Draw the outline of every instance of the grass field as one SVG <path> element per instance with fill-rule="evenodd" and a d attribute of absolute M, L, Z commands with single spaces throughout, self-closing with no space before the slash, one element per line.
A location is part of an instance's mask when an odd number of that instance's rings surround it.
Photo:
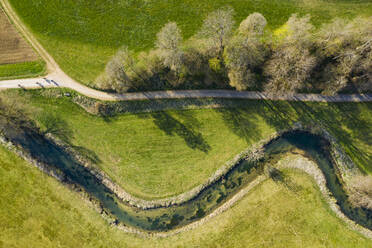
<path fill-rule="evenodd" d="M 45 69 L 45 63 L 41 61 L 39 57 L 27 42 L 23 38 L 17 31 L 13 25 L 9 21 L 2 9 L 0 9 L 0 80 L 5 79 L 21 77 L 29 77 L 41 75 Z"/>
<path fill-rule="evenodd" d="M 53 56 L 64 71 L 75 79 L 85 84 L 93 86 L 93 82 L 102 70 L 109 59 L 121 45 L 127 45 L 136 51 L 151 48 L 157 33 L 163 25 L 169 21 L 176 21 L 182 29 L 185 38 L 194 34 L 207 14 L 214 10 L 227 5 L 232 6 L 236 12 L 235 19 L 239 22 L 252 12 L 259 12 L 265 15 L 271 28 L 276 28 L 284 23 L 292 13 L 311 14 L 313 22 L 318 25 L 335 17 L 350 18 L 360 15 L 365 16 L 372 16 L 372 2 L 367 0 L 332 0 L 328 1 L 322 0 L 233 0 L 229 1 L 217 0 L 205 0 L 201 1 L 187 0 L 120 0 L 112 1 L 102 0 L 90 1 L 40 0 L 36 1 L 30 0 L 10 0 L 18 14 L 30 28 L 47 51 Z"/>
<path fill-rule="evenodd" d="M 3 93 L 19 102 L 23 109 L 33 105 L 32 118 L 36 119 L 42 127 L 52 126 L 61 137 L 66 137 L 76 149 L 92 158 L 111 178 L 132 194 L 145 198 L 159 198 L 182 193 L 203 182 L 225 163 L 241 151 L 277 130 L 280 130 L 300 120 L 306 123 L 310 121 L 322 122 L 338 139 L 340 143 L 361 169 L 372 174 L 372 103 L 344 103 L 340 104 L 320 103 L 298 103 L 259 101 L 240 101 L 241 108 L 177 111 L 172 111 L 144 114 L 126 114 L 111 118 L 101 118 L 87 113 L 68 98 L 54 98 L 55 93 L 59 90 L 23 91 L 10 91 Z"/>
<path fill-rule="evenodd" d="M 28 164 L 4 148 L 0 146 L 0 228 L 0 247 L 100 247 L 290 247 L 358 247 L 363 248 L 372 247 L 372 242 L 352 231 L 328 209 L 312 179 L 300 172 L 286 172 L 297 187 L 298 191 L 292 191 L 281 184 L 267 181 L 255 188 L 232 208 L 196 229 L 168 238 L 143 238 L 124 233 L 107 225 L 103 218 L 75 193 L 70 191 L 61 184 Z"/>
<path fill-rule="evenodd" d="M 42 75 L 45 73 L 45 63 L 46 62 L 38 60 L 40 61 L 27 62 L 12 64 L 0 65 L 0 80 L 11 79 L 30 77 L 34 77 Z"/>

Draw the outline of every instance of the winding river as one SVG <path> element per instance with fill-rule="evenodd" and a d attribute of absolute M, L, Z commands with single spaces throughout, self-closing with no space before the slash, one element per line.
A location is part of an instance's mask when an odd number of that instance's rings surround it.
<path fill-rule="evenodd" d="M 333 165 L 329 150 L 330 143 L 320 136 L 304 131 L 295 131 L 287 132 L 272 140 L 264 146 L 264 156 L 258 160 L 247 160 L 243 159 L 234 166 L 224 175 L 213 183 L 209 185 L 193 198 L 183 203 L 169 206 L 149 209 L 140 209 L 122 201 L 93 174 L 63 149 L 53 142 L 32 129 L 8 126 L 3 129 L 3 134 L 6 139 L 37 161 L 47 164 L 51 169 L 62 172 L 64 182 L 77 186 L 85 191 L 89 196 L 91 200 L 98 203 L 104 212 L 115 219 L 115 223 L 147 232 L 163 232 L 178 228 L 201 219 L 212 212 L 263 173 L 267 173 L 268 169 L 273 167 L 282 156 L 291 153 L 299 153 L 315 162 L 323 172 L 326 178 L 327 186 L 337 200 L 337 203 L 344 214 L 357 223 L 371 230 L 372 226 L 372 210 L 352 207 L 349 202 L 342 183 L 339 179 L 337 168 Z M 280 173 L 273 173 L 273 180 L 282 180 Z"/>

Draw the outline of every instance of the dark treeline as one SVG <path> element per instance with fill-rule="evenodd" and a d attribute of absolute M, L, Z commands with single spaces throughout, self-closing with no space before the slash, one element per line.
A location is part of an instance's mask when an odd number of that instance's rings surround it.
<path fill-rule="evenodd" d="M 97 85 L 102 89 L 119 92 L 174 89 L 233 88 L 237 90 L 260 90 L 273 94 L 303 92 L 320 92 L 324 94 L 334 94 L 341 91 L 363 92 L 372 91 L 372 17 L 366 18 L 359 17 L 352 20 L 337 19 L 318 28 L 314 27 L 310 21 L 310 16 L 300 17 L 294 13 L 280 29 L 272 31 L 267 28 L 267 22 L 263 15 L 255 12 L 242 21 L 236 30 L 232 9 L 226 8 L 215 11 L 208 15 L 199 31 L 194 36 L 187 40 L 183 40 L 182 34 L 176 23 L 172 22 L 165 25 L 158 33 L 154 49 L 145 52 L 135 53 L 126 47 L 121 48 L 117 53 L 108 63 L 104 72 L 97 80 Z"/>

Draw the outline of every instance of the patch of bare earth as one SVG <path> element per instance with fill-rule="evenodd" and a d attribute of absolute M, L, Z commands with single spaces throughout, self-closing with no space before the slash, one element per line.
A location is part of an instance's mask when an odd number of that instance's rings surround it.
<path fill-rule="evenodd" d="M 0 9 L 0 64 L 12 64 L 16 63 L 25 62 L 35 61 L 39 59 L 38 55 L 35 52 L 27 42 L 23 38 L 17 31 L 15 27 L 11 24 L 8 18 L 2 9 Z"/>

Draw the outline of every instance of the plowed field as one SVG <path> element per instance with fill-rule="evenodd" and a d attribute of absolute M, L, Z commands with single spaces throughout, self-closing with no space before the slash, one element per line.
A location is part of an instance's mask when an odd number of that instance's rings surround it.
<path fill-rule="evenodd" d="M 37 55 L 31 47 L 23 38 L 17 31 L 13 25 L 12 25 L 4 12 L 0 8 L 0 64 L 11 64 L 15 63 L 35 61 L 39 59 Z"/>

